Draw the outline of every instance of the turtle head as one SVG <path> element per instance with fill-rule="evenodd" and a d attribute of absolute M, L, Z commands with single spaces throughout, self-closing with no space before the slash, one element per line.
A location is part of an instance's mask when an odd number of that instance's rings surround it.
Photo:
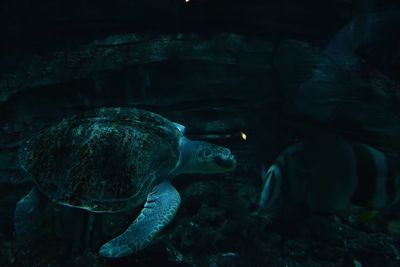
<path fill-rule="evenodd" d="M 180 144 L 181 154 L 181 172 L 188 173 L 221 173 L 231 171 L 235 169 L 236 165 L 236 160 L 234 156 L 229 149 L 224 147 L 213 144 L 207 142 L 190 140 L 184 137 Z"/>

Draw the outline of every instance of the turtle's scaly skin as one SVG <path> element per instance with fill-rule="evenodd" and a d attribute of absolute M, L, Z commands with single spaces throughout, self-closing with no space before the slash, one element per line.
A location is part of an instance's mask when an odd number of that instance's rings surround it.
<path fill-rule="evenodd" d="M 129 108 L 100 108 L 64 120 L 56 125 L 41 131 L 26 152 L 24 168 L 31 174 L 39 189 L 53 201 L 62 204 L 87 209 L 94 212 L 118 212 L 138 205 L 144 202 L 148 193 L 175 167 L 179 158 L 179 141 L 181 134 L 169 120 L 150 112 Z"/>

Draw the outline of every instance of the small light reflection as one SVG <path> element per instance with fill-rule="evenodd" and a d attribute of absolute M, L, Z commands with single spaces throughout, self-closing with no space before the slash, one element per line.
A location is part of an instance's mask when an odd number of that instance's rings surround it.
<path fill-rule="evenodd" d="M 186 3 L 190 2 L 190 0 L 185 0 Z"/>
<path fill-rule="evenodd" d="M 247 139 L 247 135 L 243 132 L 241 132 L 241 135 L 242 139 L 246 141 Z"/>

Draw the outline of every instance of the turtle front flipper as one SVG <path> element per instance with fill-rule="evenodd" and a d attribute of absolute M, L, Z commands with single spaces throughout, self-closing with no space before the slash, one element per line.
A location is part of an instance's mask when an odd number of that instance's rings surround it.
<path fill-rule="evenodd" d="M 122 257 L 135 252 L 144 248 L 152 241 L 156 234 L 160 232 L 172 219 L 175 215 L 179 207 L 181 198 L 179 194 L 170 182 L 164 182 L 154 187 L 152 192 L 148 195 L 147 200 L 140 214 L 132 224 L 122 234 L 103 245 L 100 250 L 100 254 L 105 257 L 111 257 L 113 258 Z"/>
<path fill-rule="evenodd" d="M 14 222 L 15 232 L 17 236 L 22 236 L 34 232 L 38 225 L 42 219 L 42 212 L 44 208 L 44 199 L 37 190 L 38 189 L 33 188 L 29 193 L 17 202 L 16 209 L 14 215 Z"/>

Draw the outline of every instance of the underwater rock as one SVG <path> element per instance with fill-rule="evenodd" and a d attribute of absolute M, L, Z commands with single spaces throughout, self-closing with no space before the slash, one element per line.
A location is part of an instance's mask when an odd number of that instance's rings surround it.
<path fill-rule="evenodd" d="M 356 239 L 349 240 L 345 243 L 348 250 L 349 248 L 350 253 L 354 255 L 360 262 L 365 263 L 365 266 L 398 266 L 400 258 L 399 255 L 399 247 L 394 245 L 393 240 L 389 237 L 379 233 L 376 234 L 362 235 Z"/>
<path fill-rule="evenodd" d="M 243 262 L 242 262 L 239 254 L 232 252 L 225 252 L 227 253 L 222 253 L 211 257 L 209 267 L 226 267 L 230 266 L 234 267 L 245 266 L 247 265 Z"/>
<path fill-rule="evenodd" d="M 163 35 L 159 36 L 129 34 L 127 35 L 111 36 L 105 39 L 92 42 L 73 51 L 62 51 L 54 52 L 48 55 L 37 55 L 14 70 L 2 74 L 0 84 L 0 102 L 4 102 L 12 95 L 22 90 L 66 82 L 72 80 L 76 80 L 98 72 L 126 67 L 141 64 L 146 64 L 162 62 L 167 60 L 182 61 L 199 61 L 230 65 L 238 64 L 256 67 L 265 65 L 265 61 L 260 56 L 267 54 L 263 57 L 268 61 L 268 55 L 271 51 L 271 43 L 267 40 L 257 40 L 234 34 L 218 34 L 207 38 L 192 34 Z M 263 60 L 252 60 L 258 58 Z"/>
<path fill-rule="evenodd" d="M 400 247 L 397 241 L 385 234 L 385 226 L 380 224 L 372 233 L 360 230 L 358 225 L 350 225 L 344 220 L 355 211 L 340 215 L 340 219 L 321 216 L 310 216 L 304 221 L 291 221 L 298 226 L 296 232 L 290 235 L 286 233 L 288 228 L 276 222 L 269 222 L 262 218 L 251 214 L 250 208 L 258 199 L 253 196 L 256 188 L 254 184 L 245 182 L 239 185 L 229 182 L 236 179 L 231 176 L 222 177 L 218 175 L 211 177 L 207 180 L 190 175 L 176 180 L 176 187 L 182 194 L 182 205 L 175 219 L 156 239 L 147 249 L 133 256 L 118 260 L 107 260 L 98 256 L 97 249 L 107 238 L 124 229 L 134 215 L 130 214 L 118 214 L 97 219 L 97 223 L 106 223 L 103 234 L 97 231 L 101 229 L 94 228 L 93 243 L 84 249 L 73 251 L 70 243 L 55 237 L 50 228 L 41 228 L 34 237 L 24 240 L 1 236 L 0 263 L 4 266 L 32 266 L 33 262 L 39 266 L 45 266 L 49 263 L 53 266 L 125 266 L 135 264 L 135 266 L 207 266 L 284 266 L 329 267 L 353 266 L 355 259 L 364 266 L 399 266 L 398 251 Z M 51 213 L 47 214 L 48 225 L 52 224 Z"/>

